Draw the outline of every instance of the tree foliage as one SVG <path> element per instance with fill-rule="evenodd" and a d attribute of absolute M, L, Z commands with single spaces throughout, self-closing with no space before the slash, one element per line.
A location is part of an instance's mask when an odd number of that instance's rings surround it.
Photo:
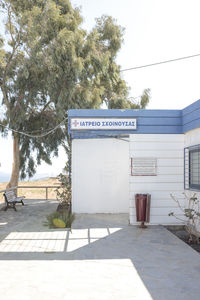
<path fill-rule="evenodd" d="M 33 135 L 38 135 L 57 125 L 67 114 L 67 110 L 73 108 L 99 108 L 104 103 L 110 108 L 145 108 L 149 98 L 149 92 L 147 89 L 138 104 L 132 102 L 128 97 L 128 88 L 125 81 L 121 78 L 120 69 L 116 62 L 117 54 L 122 44 L 123 30 L 112 17 L 106 16 L 97 19 L 95 27 L 89 32 L 84 31 L 81 26 L 82 20 L 79 9 L 73 8 L 69 0 L 1 0 L 0 4 L 5 18 L 5 35 L 0 40 L 0 86 L 3 96 L 2 103 L 5 113 L 1 120 L 3 124 L 22 132 L 29 132 Z M 50 154 L 58 155 L 58 146 L 63 142 L 67 148 L 68 144 L 64 142 L 67 130 L 67 121 L 64 126 L 59 128 L 49 136 L 38 138 L 33 138 L 13 132 L 14 141 L 18 141 L 19 147 L 21 177 L 32 176 L 36 170 L 36 166 L 40 164 L 42 160 L 51 164 Z"/>

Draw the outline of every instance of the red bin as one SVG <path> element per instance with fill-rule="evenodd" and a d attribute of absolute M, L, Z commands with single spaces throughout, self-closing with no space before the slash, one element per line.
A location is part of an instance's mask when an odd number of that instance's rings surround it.
<path fill-rule="evenodd" d="M 149 194 L 137 194 L 135 195 L 136 213 L 136 218 L 137 222 L 142 222 L 141 227 L 145 228 L 144 223 L 145 222 L 149 222 L 150 218 L 150 207 L 151 195 Z"/>

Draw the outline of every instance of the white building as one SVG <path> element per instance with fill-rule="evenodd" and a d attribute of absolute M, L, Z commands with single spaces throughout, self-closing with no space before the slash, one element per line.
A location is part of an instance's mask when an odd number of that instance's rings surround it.
<path fill-rule="evenodd" d="M 129 213 L 129 220 L 131 224 L 136 224 L 135 193 L 151 193 L 150 224 L 175 224 L 181 221 L 167 215 L 172 211 L 178 215 L 182 213 L 170 196 L 170 192 L 177 196 L 184 207 L 183 190 L 200 191 L 200 100 L 199 100 L 182 110 L 69 110 L 69 130 L 72 140 L 72 210 L 76 213 Z"/>

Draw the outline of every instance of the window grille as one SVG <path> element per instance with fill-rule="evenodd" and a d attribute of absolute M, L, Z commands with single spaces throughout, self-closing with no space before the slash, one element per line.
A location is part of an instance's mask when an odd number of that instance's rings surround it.
<path fill-rule="evenodd" d="M 196 145 L 191 147 L 185 148 L 184 157 L 184 161 L 185 185 L 185 189 L 191 189 L 200 190 L 200 145 Z"/>

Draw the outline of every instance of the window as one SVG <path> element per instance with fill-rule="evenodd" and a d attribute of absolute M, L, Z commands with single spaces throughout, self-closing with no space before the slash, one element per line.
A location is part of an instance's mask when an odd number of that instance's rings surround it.
<path fill-rule="evenodd" d="M 189 156 L 190 168 L 189 166 L 190 172 L 189 176 L 190 180 L 190 188 L 199 189 L 200 189 L 200 149 L 194 149 L 196 150 L 192 150 L 189 152 Z"/>
<path fill-rule="evenodd" d="M 190 147 L 189 148 L 185 148 L 185 189 L 191 189 L 200 190 L 200 145 L 196 146 Z"/>
<path fill-rule="evenodd" d="M 133 157 L 135 158 L 131 158 L 131 176 L 156 176 L 157 174 L 157 159 L 155 158 L 137 157 Z"/>

